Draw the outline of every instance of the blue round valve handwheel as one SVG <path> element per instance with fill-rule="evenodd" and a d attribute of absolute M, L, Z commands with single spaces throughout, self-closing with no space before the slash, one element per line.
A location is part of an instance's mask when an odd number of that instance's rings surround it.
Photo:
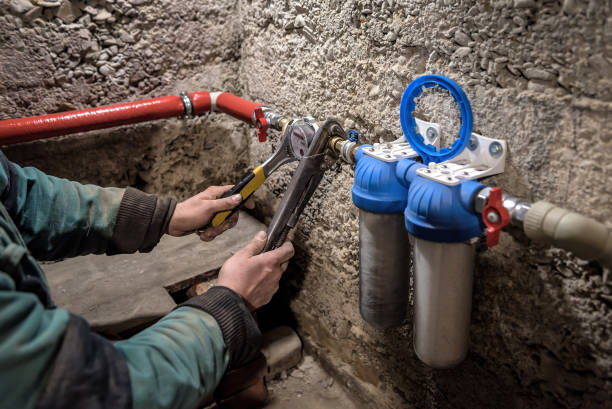
<path fill-rule="evenodd" d="M 472 110 L 467 95 L 456 82 L 449 78 L 439 75 L 424 75 L 412 81 L 404 92 L 402 98 L 400 108 L 400 120 L 403 132 L 406 139 L 414 150 L 421 156 L 425 164 L 432 162 L 439 163 L 450 159 L 456 156 L 463 150 L 468 142 L 472 132 L 473 122 Z M 461 117 L 461 125 L 459 138 L 455 140 L 450 148 L 444 147 L 437 150 L 435 146 L 426 143 L 424 138 L 418 131 L 415 119 L 413 115 L 416 107 L 416 99 L 423 93 L 423 87 L 430 88 L 435 86 L 447 90 L 453 97 L 459 106 Z"/>

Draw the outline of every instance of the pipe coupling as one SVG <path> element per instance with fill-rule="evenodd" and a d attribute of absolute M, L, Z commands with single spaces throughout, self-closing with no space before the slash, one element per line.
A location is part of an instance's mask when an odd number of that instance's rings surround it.
<path fill-rule="evenodd" d="M 531 206 L 529 203 L 523 201 L 519 198 L 503 193 L 502 200 L 503 206 L 509 211 L 511 223 L 514 225 L 522 227 L 525 219 L 525 216 Z M 485 187 L 484 189 L 480 190 L 474 199 L 474 209 L 476 213 L 481 214 L 487 205 L 491 189 L 490 187 Z"/>
<path fill-rule="evenodd" d="M 184 106 L 184 113 L 183 118 L 184 118 L 188 119 L 193 118 L 194 111 L 194 107 L 193 102 L 189 96 L 186 92 L 181 92 L 179 95 Z"/>
<path fill-rule="evenodd" d="M 338 154 L 341 159 L 350 164 L 355 164 L 355 156 L 358 148 L 361 146 L 358 142 L 347 140 L 341 137 L 334 137 L 330 139 L 328 144 L 328 148 L 337 154 Z"/>

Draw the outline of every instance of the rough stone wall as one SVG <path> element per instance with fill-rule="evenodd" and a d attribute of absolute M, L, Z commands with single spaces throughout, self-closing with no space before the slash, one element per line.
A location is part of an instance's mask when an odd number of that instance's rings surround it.
<path fill-rule="evenodd" d="M 203 0 L 186 2 L 135 0 L 32 0 L 5 0 L 0 3 L 0 119 L 43 114 L 199 90 L 227 90 L 239 93 L 238 67 L 241 37 L 239 22 L 234 18 L 235 3 Z M 187 121 L 170 120 L 24 145 L 5 149 L 9 158 L 23 165 L 35 165 L 52 174 L 90 183 L 124 186 L 128 184 L 159 193 L 172 193 L 183 197 L 213 183 L 228 183 L 244 172 L 247 141 L 246 126 L 224 117 L 215 115 Z"/>
<path fill-rule="evenodd" d="M 400 137 L 399 104 L 404 87 L 415 77 L 428 73 L 446 74 L 461 84 L 470 98 L 475 117 L 474 132 L 508 141 L 510 149 L 505 173 L 486 182 L 531 201 L 545 199 L 609 223 L 612 218 L 612 131 L 607 122 L 612 115 L 612 13 L 610 0 L 372 1 L 317 1 L 243 0 L 236 2 L 144 0 L 71 2 L 11 0 L 5 4 L 0 19 L 0 118 L 24 116 L 196 89 L 225 89 L 256 100 L 289 115 L 335 116 L 362 133 L 364 143 Z M 291 305 L 303 337 L 366 406 L 434 408 L 605 407 L 612 401 L 612 288 L 608 272 L 559 250 L 538 247 L 518 235 L 503 234 L 499 247 L 478 253 L 469 358 L 455 370 L 432 371 L 419 362 L 412 350 L 411 316 L 401 328 L 381 332 L 362 322 L 358 310 L 358 214 L 349 197 L 353 173 L 347 164 L 329 171 L 304 214 L 296 232 L 298 271 L 288 275 L 285 285 L 293 295 Z M 148 190 L 184 196 L 210 183 L 231 182 L 247 165 L 254 166 L 271 154 L 277 135 L 267 144 L 250 143 L 254 134 L 241 125 L 218 115 L 187 122 L 172 120 L 15 147 L 6 150 L 10 158 L 25 164 L 35 164 L 52 173 L 95 183 L 133 184 Z M 294 167 L 290 166 L 274 175 L 257 195 L 258 215 L 269 220 Z M 425 99 L 423 111 L 432 120 L 452 114 L 448 104 L 440 105 Z"/>
<path fill-rule="evenodd" d="M 612 130 L 607 122 L 612 116 L 612 15 L 610 1 L 543 1 L 539 0 L 465 1 L 446 0 L 432 1 L 252 1 L 240 2 L 240 14 L 245 25 L 240 68 L 245 94 L 289 114 L 341 118 L 347 128 L 358 128 L 367 143 L 400 137 L 399 105 L 403 89 L 417 76 L 429 73 L 448 75 L 461 84 L 470 98 L 475 118 L 474 131 L 486 136 L 507 140 L 510 148 L 505 173 L 486 182 L 530 201 L 545 199 L 608 223 L 612 220 Z M 612 401 L 612 286 L 608 272 L 558 250 L 541 248 L 516 235 L 503 234 L 499 247 L 479 251 L 475 280 L 470 356 L 454 370 L 432 371 L 419 362 L 412 349 L 411 316 L 401 328 L 378 332 L 362 321 L 358 311 L 358 216 L 350 195 L 353 173 L 348 164 L 328 173 L 302 219 L 297 232 L 298 262 L 303 271 L 291 277 L 290 284 L 297 295 L 291 302 L 303 335 L 333 364 L 357 395 L 373 407 L 483 407 L 608 407 Z M 267 181 L 265 195 L 258 194 L 262 204 L 272 204 L 288 181 L 288 170 Z M 432 99 L 421 110 L 434 120 L 452 116 L 448 104 L 434 105 Z M 251 166 L 262 160 L 271 150 L 267 147 L 251 144 Z"/>

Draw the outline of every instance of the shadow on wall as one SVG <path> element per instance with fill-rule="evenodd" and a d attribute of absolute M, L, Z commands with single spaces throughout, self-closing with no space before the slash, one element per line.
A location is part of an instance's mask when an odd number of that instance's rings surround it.
<path fill-rule="evenodd" d="M 610 299 L 606 298 L 605 273 L 597 263 L 582 262 L 560 250 L 530 250 L 528 254 L 521 254 L 524 250 L 514 239 L 506 235 L 505 241 L 515 241 L 513 245 L 505 243 L 512 253 L 501 256 L 480 251 L 477 255 L 469 355 L 465 361 L 454 368 L 445 370 L 431 369 L 420 362 L 414 353 L 412 342 L 412 316 L 408 318 L 406 326 L 378 333 L 383 341 L 386 350 L 381 364 L 391 376 L 390 382 L 407 407 L 452 408 L 492 407 L 501 408 L 608 408 L 612 399 L 609 378 L 610 350 L 602 350 L 593 344 L 593 335 L 607 336 L 609 346 Z M 574 306 L 577 296 L 584 297 L 587 292 L 591 292 L 585 311 Z M 506 258 L 523 260 L 520 271 L 499 262 Z M 507 286 L 508 280 L 513 281 L 520 298 L 500 290 Z M 592 315 L 595 309 L 600 312 L 598 323 L 594 325 L 587 322 L 585 316 Z M 560 276 L 567 278 L 573 275 L 575 279 L 575 288 L 568 288 Z M 514 342 L 518 337 L 527 348 L 516 348 Z M 415 387 L 425 382 L 426 390 Z M 541 253 L 555 255 L 542 258 Z"/>
<path fill-rule="evenodd" d="M 391 389 L 405 408 L 608 408 L 611 401 L 609 366 L 611 340 L 609 336 L 610 310 L 610 297 L 605 271 L 596 263 L 583 262 L 558 249 L 543 249 L 532 244 L 520 233 L 502 235 L 503 247 L 486 250 L 482 246 L 477 255 L 472 316 L 470 351 L 466 360 L 454 368 L 443 370 L 431 369 L 419 361 L 413 350 L 412 307 L 403 326 L 383 331 L 373 329 L 363 322 L 352 323 L 365 329 L 363 345 L 358 348 L 366 350 L 366 357 L 347 340 L 340 339 L 317 327 L 317 317 L 312 317 L 314 322 L 304 321 L 304 311 L 299 311 L 299 317 L 306 326 L 299 329 L 302 336 L 313 336 L 316 343 L 331 337 L 329 345 L 318 345 L 325 354 L 334 356 L 350 366 L 348 378 L 338 370 L 344 382 L 352 377 L 375 386 Z M 284 311 L 283 323 L 295 327 L 295 318 L 287 309 L 297 297 L 303 297 L 304 274 L 316 274 L 307 250 L 298 248 L 295 263 L 283 279 L 281 290 L 268 310 L 278 319 L 278 311 Z M 370 407 L 388 407 L 365 399 L 374 397 L 371 391 L 367 395 L 356 394 Z M 585 320 L 595 311 L 600 311 L 596 323 Z M 516 289 L 511 293 L 502 291 L 510 283 Z M 521 260 L 521 264 L 503 263 L 507 259 Z M 358 299 L 351 295 L 346 302 L 358 304 Z M 315 303 L 318 294 L 307 294 Z M 600 336 L 599 345 L 593 342 L 593 336 Z M 588 301 L 577 303 L 578 299 L 586 297 L 588 292 Z M 339 342 L 343 351 L 334 350 Z M 569 288 L 567 278 L 572 278 Z"/>
<path fill-rule="evenodd" d="M 189 121 L 170 120 L 151 124 L 144 124 L 106 131 L 101 131 L 5 147 L 3 150 L 10 160 L 22 166 L 34 166 L 51 175 L 81 182 L 107 186 L 132 186 L 148 192 L 174 196 L 180 199 L 186 198 L 214 184 L 229 184 L 243 173 L 246 166 L 248 152 L 246 150 L 247 138 L 244 126 L 232 121 L 222 121 L 217 118 L 197 118 Z"/>

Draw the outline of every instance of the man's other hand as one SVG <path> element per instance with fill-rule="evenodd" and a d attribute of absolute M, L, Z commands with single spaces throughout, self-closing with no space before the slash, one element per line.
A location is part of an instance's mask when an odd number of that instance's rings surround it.
<path fill-rule="evenodd" d="M 279 281 L 283 273 L 287 268 L 289 261 L 294 256 L 294 248 L 290 242 L 286 242 L 277 249 L 261 254 L 266 242 L 267 237 L 265 232 L 261 231 L 252 239 L 250 243 L 225 262 L 219 273 L 217 285 L 228 287 L 241 296 L 250 308 L 257 308 L 268 303 L 279 287 Z"/>
<path fill-rule="evenodd" d="M 224 186 L 211 186 L 204 191 L 182 202 L 178 203 L 168 226 L 168 234 L 177 237 L 186 235 L 203 228 L 209 224 L 216 213 L 221 211 L 230 210 L 239 205 L 241 201 L 241 197 L 239 194 L 225 198 L 220 198 L 226 191 L 232 188 L 232 185 Z M 210 241 L 225 231 L 235 226 L 238 220 L 239 213 L 237 211 L 233 216 L 227 219 L 220 225 L 216 227 L 211 226 L 203 230 L 200 236 L 201 240 L 206 241 Z M 245 202 L 245 207 L 252 209 L 255 206 L 251 198 Z"/>

